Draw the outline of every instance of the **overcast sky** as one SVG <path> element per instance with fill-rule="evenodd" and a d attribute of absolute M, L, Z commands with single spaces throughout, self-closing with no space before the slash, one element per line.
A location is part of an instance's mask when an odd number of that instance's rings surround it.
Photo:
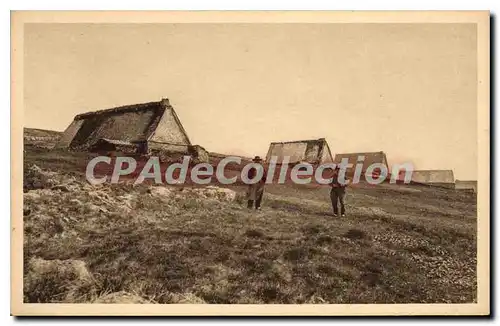
<path fill-rule="evenodd" d="M 418 169 L 453 169 L 457 179 L 477 179 L 477 41 L 475 25 L 469 24 L 351 24 L 29 24 L 25 26 L 25 126 L 63 131 L 77 113 L 169 98 L 193 143 L 201 145 L 210 151 L 232 154 L 265 156 L 270 142 L 326 137 L 333 153 L 368 151 L 386 151 L 389 165 L 409 161 Z"/>

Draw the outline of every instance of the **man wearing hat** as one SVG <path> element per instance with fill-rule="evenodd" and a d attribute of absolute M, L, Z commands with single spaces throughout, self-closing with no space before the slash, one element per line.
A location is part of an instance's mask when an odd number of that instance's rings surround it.
<path fill-rule="evenodd" d="M 266 172 L 264 168 L 262 177 L 259 181 L 253 184 L 250 184 L 247 193 L 247 208 L 251 209 L 255 206 L 255 210 L 260 210 L 261 203 L 264 191 L 264 187 L 266 180 Z M 248 178 L 252 180 L 256 177 L 257 169 L 252 167 L 248 173 Z M 262 160 L 259 156 L 255 156 L 252 161 L 255 163 L 262 164 Z"/>
<path fill-rule="evenodd" d="M 338 216 L 338 203 L 340 203 L 341 216 L 344 217 L 345 215 L 345 206 L 346 188 L 349 182 L 349 180 L 345 177 L 345 182 L 339 181 L 339 173 L 340 169 L 339 166 L 336 166 L 333 171 L 333 175 L 331 185 L 330 197 L 333 208 L 333 213 L 335 217 Z"/>

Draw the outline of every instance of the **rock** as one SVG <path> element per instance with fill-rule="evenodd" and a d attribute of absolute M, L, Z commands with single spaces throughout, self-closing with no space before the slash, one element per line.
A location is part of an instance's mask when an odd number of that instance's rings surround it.
<path fill-rule="evenodd" d="M 37 228 L 41 232 L 40 236 L 46 235 L 49 237 L 53 236 L 64 231 L 64 220 L 60 217 L 56 217 L 43 214 L 33 213 L 30 216 L 30 220 L 33 226 Z"/>
<path fill-rule="evenodd" d="M 31 191 L 28 192 L 23 194 L 25 195 L 23 196 L 25 200 L 36 200 L 40 198 L 41 196 L 39 192 Z"/>
<path fill-rule="evenodd" d="M 82 293 L 78 293 L 78 289 L 86 289 L 95 284 L 95 280 L 87 268 L 85 262 L 71 259 L 65 260 L 46 260 L 36 257 L 32 257 L 28 262 L 27 270 L 25 270 L 24 283 L 24 291 L 34 296 L 33 298 L 29 298 L 28 302 L 36 302 L 39 300 L 43 302 L 63 302 L 74 303 Z"/>
<path fill-rule="evenodd" d="M 76 192 L 81 190 L 81 187 L 77 184 L 70 184 L 64 183 L 66 184 L 59 184 L 55 186 L 54 185 L 51 189 L 55 190 L 59 190 L 65 192 Z"/>
<path fill-rule="evenodd" d="M 323 298 L 317 295 L 312 295 L 307 301 L 308 304 L 323 304 L 327 303 Z"/>
<path fill-rule="evenodd" d="M 88 211 L 93 212 L 99 212 L 108 213 L 109 211 L 104 207 L 96 205 L 91 203 L 87 203 L 86 205 L 85 203 L 85 207 Z"/>
<path fill-rule="evenodd" d="M 218 186 L 206 186 L 208 187 L 200 188 L 195 188 L 191 191 L 197 195 L 201 198 L 204 198 L 209 199 L 207 198 L 217 199 L 217 200 L 230 202 L 235 200 L 236 198 L 236 192 L 230 189 L 217 187 Z"/>
<path fill-rule="evenodd" d="M 128 210 L 132 209 L 132 202 L 135 198 L 135 196 L 131 194 L 128 194 L 124 195 L 115 197 L 121 201 L 120 206 Z"/>
<path fill-rule="evenodd" d="M 154 196 L 168 197 L 170 196 L 172 192 L 170 188 L 164 187 L 154 186 L 156 187 L 151 187 L 149 188 L 149 192 Z"/>
<path fill-rule="evenodd" d="M 185 304 L 205 304 L 206 302 L 201 298 L 192 293 L 188 292 L 189 293 L 173 293 L 172 296 L 172 303 Z"/>
<path fill-rule="evenodd" d="M 96 190 L 94 191 L 89 191 L 87 194 L 92 198 L 91 200 L 95 202 L 95 200 L 97 200 L 109 205 L 112 205 L 117 202 L 111 198 L 110 198 L 108 194 L 101 190 Z"/>
<path fill-rule="evenodd" d="M 76 199 L 71 199 L 70 202 L 79 206 L 82 206 L 83 204 L 80 200 L 75 198 Z"/>
<path fill-rule="evenodd" d="M 33 180 L 33 181 L 25 186 L 29 189 L 31 188 L 32 189 L 39 189 L 43 188 L 43 185 L 41 181 L 37 180 Z"/>
<path fill-rule="evenodd" d="M 124 291 L 120 291 L 118 292 L 114 292 L 100 297 L 93 301 L 93 303 L 99 303 L 103 304 L 108 303 L 125 304 L 129 303 L 136 304 L 145 304 L 152 303 L 152 302 L 134 294 L 129 293 Z"/>
<path fill-rule="evenodd" d="M 271 272 L 273 276 L 277 277 L 281 280 L 285 282 L 291 282 L 293 278 L 290 269 L 287 265 L 280 261 L 274 261 L 271 266 L 270 271 Z"/>
<path fill-rule="evenodd" d="M 53 190 L 59 190 L 65 192 L 70 192 L 70 190 L 68 186 L 67 185 L 63 185 L 59 184 L 60 185 L 56 185 L 50 188 Z"/>
<path fill-rule="evenodd" d="M 104 213 L 109 213 L 109 211 L 104 207 L 99 207 L 99 211 L 100 211 Z"/>
<path fill-rule="evenodd" d="M 388 214 L 386 211 L 378 207 L 354 207 L 355 210 L 360 213 L 365 215 L 378 216 L 387 216 Z"/>
<path fill-rule="evenodd" d="M 41 176 L 51 177 L 57 175 L 57 173 L 56 172 L 48 171 L 42 169 L 38 166 L 36 165 L 32 165 L 24 172 L 28 174 L 28 175 L 35 176 Z"/>
<path fill-rule="evenodd" d="M 40 275 L 47 273 L 53 273 L 55 272 L 65 274 L 65 273 L 73 275 L 77 278 L 83 280 L 88 280 L 92 279 L 92 277 L 86 266 L 85 262 L 81 260 L 67 259 L 69 260 L 46 260 L 34 257 L 29 260 L 29 270 Z"/>
<path fill-rule="evenodd" d="M 96 212 L 100 211 L 100 207 L 94 204 L 89 203 L 88 202 L 85 206 L 88 211 L 92 212 Z"/>
<path fill-rule="evenodd" d="M 29 167 L 28 171 L 30 172 L 37 173 L 41 173 L 43 172 L 41 168 L 36 165 L 33 165 Z"/>

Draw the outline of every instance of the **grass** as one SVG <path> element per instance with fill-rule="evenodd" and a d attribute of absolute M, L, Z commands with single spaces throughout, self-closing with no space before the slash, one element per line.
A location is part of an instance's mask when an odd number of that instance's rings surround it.
<path fill-rule="evenodd" d="M 25 175 L 27 188 L 24 199 L 24 301 L 29 302 L 243 303 L 455 303 L 476 302 L 476 194 L 436 188 L 417 187 L 412 191 L 406 191 L 404 187 L 387 185 L 379 187 L 357 186 L 350 189 L 347 199 L 347 217 L 333 218 L 327 188 L 316 186 L 271 185 L 266 188 L 262 212 L 245 209 L 244 187 L 231 187 L 238 194 L 234 202 L 208 196 L 204 198 L 189 187 L 175 188 L 168 194 L 153 193 L 148 185 L 135 186 L 124 184 L 94 187 L 86 183 L 80 172 L 89 154 L 27 148 L 25 155 Z M 28 172 L 33 163 L 42 168 L 41 172 Z M 46 169 L 58 174 L 46 176 Z M 66 191 L 58 188 L 61 183 L 67 186 Z"/>

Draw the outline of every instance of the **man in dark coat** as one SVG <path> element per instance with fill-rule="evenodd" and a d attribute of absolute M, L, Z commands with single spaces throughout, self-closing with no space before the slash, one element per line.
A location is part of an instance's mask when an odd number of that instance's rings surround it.
<path fill-rule="evenodd" d="M 335 217 L 338 216 L 338 205 L 340 202 L 340 211 L 342 217 L 346 216 L 345 215 L 345 206 L 346 188 L 349 182 L 349 181 L 346 177 L 343 183 L 339 178 L 339 172 L 340 168 L 338 166 L 334 168 L 331 186 L 330 197 L 333 209 L 333 213 Z"/>
<path fill-rule="evenodd" d="M 264 187 L 266 180 L 266 173 L 265 168 L 262 178 L 256 183 L 250 184 L 247 193 L 247 208 L 251 209 L 255 206 L 255 210 L 260 210 L 262 200 L 264 191 Z M 256 168 L 251 168 L 248 173 L 248 178 L 251 179 L 255 178 L 257 172 Z M 262 159 L 257 155 L 252 161 L 260 164 L 262 163 Z"/>

